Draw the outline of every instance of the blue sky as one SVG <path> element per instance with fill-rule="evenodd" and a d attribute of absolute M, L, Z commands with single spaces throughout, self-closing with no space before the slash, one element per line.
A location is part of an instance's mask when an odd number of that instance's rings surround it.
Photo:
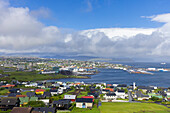
<path fill-rule="evenodd" d="M 136 27 L 137 28 L 153 28 L 162 26 L 162 23 L 154 22 L 150 21 L 150 19 L 142 18 L 140 17 L 143 16 L 149 16 L 166 13 L 170 12 L 170 0 L 8 0 L 10 1 L 10 5 L 16 7 L 27 7 L 31 10 L 37 10 L 41 8 L 47 9 L 50 13 L 50 17 L 46 18 L 40 18 L 38 19 L 46 25 L 54 25 L 61 28 L 67 28 L 79 30 L 89 29 L 100 28 L 109 28 L 113 27 L 128 28 Z"/>

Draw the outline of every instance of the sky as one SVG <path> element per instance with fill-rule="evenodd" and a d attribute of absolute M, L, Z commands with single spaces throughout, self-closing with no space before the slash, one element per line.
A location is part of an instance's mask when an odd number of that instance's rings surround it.
<path fill-rule="evenodd" d="M 170 9 L 169 4 L 170 6 L 170 1 L 168 0 L 114 0 L 66 0 L 68 1 L 60 0 L 49 0 L 51 1 L 45 0 L 10 0 L 11 6 L 16 7 L 27 7 L 31 10 L 36 10 L 43 9 L 48 11 L 50 13 L 46 16 L 49 18 L 44 19 L 38 18 L 46 25 L 53 25 L 57 26 L 61 28 L 69 28 L 78 30 L 82 30 L 99 28 L 124 27 L 122 28 L 128 27 L 128 28 L 136 27 L 147 28 L 154 27 L 159 27 L 163 24 L 155 22 L 152 22 L 147 19 L 144 19 L 140 17 L 143 16 L 150 16 L 165 13 L 169 13 Z"/>
<path fill-rule="evenodd" d="M 58 55 L 89 56 L 120 58 L 127 58 L 136 59 L 140 61 L 151 61 L 170 62 L 170 50 L 169 52 L 170 44 L 170 1 L 168 0 L 66 0 L 68 1 L 60 0 L 49 0 L 51 1 L 43 0 L 0 0 L 0 46 L 0 55 L 20 54 L 45 56 L 45 55 L 54 56 Z"/>

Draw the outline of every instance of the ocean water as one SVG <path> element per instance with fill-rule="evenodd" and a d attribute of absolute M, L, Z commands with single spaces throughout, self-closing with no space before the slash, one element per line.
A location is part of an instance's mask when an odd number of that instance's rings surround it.
<path fill-rule="evenodd" d="M 170 87 L 170 72 L 151 72 L 155 74 L 154 75 L 142 74 L 131 74 L 123 70 L 109 69 L 99 69 L 100 73 L 99 73 L 95 75 L 90 75 L 91 78 L 89 79 L 77 79 L 71 78 L 65 79 L 51 80 L 49 81 L 54 81 L 71 82 L 76 82 L 74 81 L 82 82 L 82 81 L 86 83 L 104 83 L 119 84 L 123 84 L 132 85 L 133 82 L 136 82 L 136 85 L 145 86 L 153 86 L 166 87 Z M 159 63 L 153 63 L 135 62 L 126 62 L 122 63 L 122 62 L 118 64 L 122 64 L 132 66 L 136 68 L 170 68 L 170 63 L 163 65 Z"/>

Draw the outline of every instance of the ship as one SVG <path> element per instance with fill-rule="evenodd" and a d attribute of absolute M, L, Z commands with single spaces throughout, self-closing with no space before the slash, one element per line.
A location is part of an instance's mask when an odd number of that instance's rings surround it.
<path fill-rule="evenodd" d="M 148 74 L 153 75 L 154 73 L 149 72 L 142 70 L 135 70 L 131 69 L 126 71 L 133 74 Z"/>

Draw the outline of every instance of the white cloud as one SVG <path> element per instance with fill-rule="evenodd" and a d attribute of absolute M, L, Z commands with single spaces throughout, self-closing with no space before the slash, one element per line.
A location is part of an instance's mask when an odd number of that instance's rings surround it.
<path fill-rule="evenodd" d="M 47 8 L 42 7 L 37 10 L 30 11 L 30 14 L 35 17 L 40 18 L 50 18 L 51 14 L 50 10 Z"/>
<path fill-rule="evenodd" d="M 137 28 L 103 28 L 101 29 L 94 29 L 81 31 L 80 34 L 87 36 L 89 38 L 93 37 L 93 35 L 99 33 L 99 32 L 103 32 L 106 36 L 112 39 L 112 38 L 116 40 L 118 39 L 116 38 L 120 38 L 127 39 L 137 35 L 137 34 L 141 34 L 150 35 L 155 31 L 158 29 L 149 28 L 151 29 Z"/>
<path fill-rule="evenodd" d="M 167 23 L 170 22 L 170 13 L 168 13 L 159 15 L 149 17 L 152 18 L 152 21 L 163 22 Z"/>
<path fill-rule="evenodd" d="M 95 29 L 80 31 L 75 31 L 71 33 L 63 32 L 63 29 L 60 29 L 55 26 L 45 26 L 42 22 L 38 21 L 36 16 L 30 13 L 32 13 L 29 8 L 17 7 L 11 7 L 8 2 L 3 2 L 5 1 L 0 0 L 0 44 L 0 52 L 5 53 L 39 53 L 62 54 L 66 53 L 71 54 L 82 54 L 102 56 L 123 57 L 129 57 L 134 58 L 138 57 L 143 58 L 165 57 L 170 56 L 169 48 L 170 48 L 170 14 L 164 14 L 160 15 L 152 16 L 151 21 L 163 22 L 165 23 L 162 27 L 158 28 L 147 28 L 149 29 L 141 28 L 109 28 Z"/>

